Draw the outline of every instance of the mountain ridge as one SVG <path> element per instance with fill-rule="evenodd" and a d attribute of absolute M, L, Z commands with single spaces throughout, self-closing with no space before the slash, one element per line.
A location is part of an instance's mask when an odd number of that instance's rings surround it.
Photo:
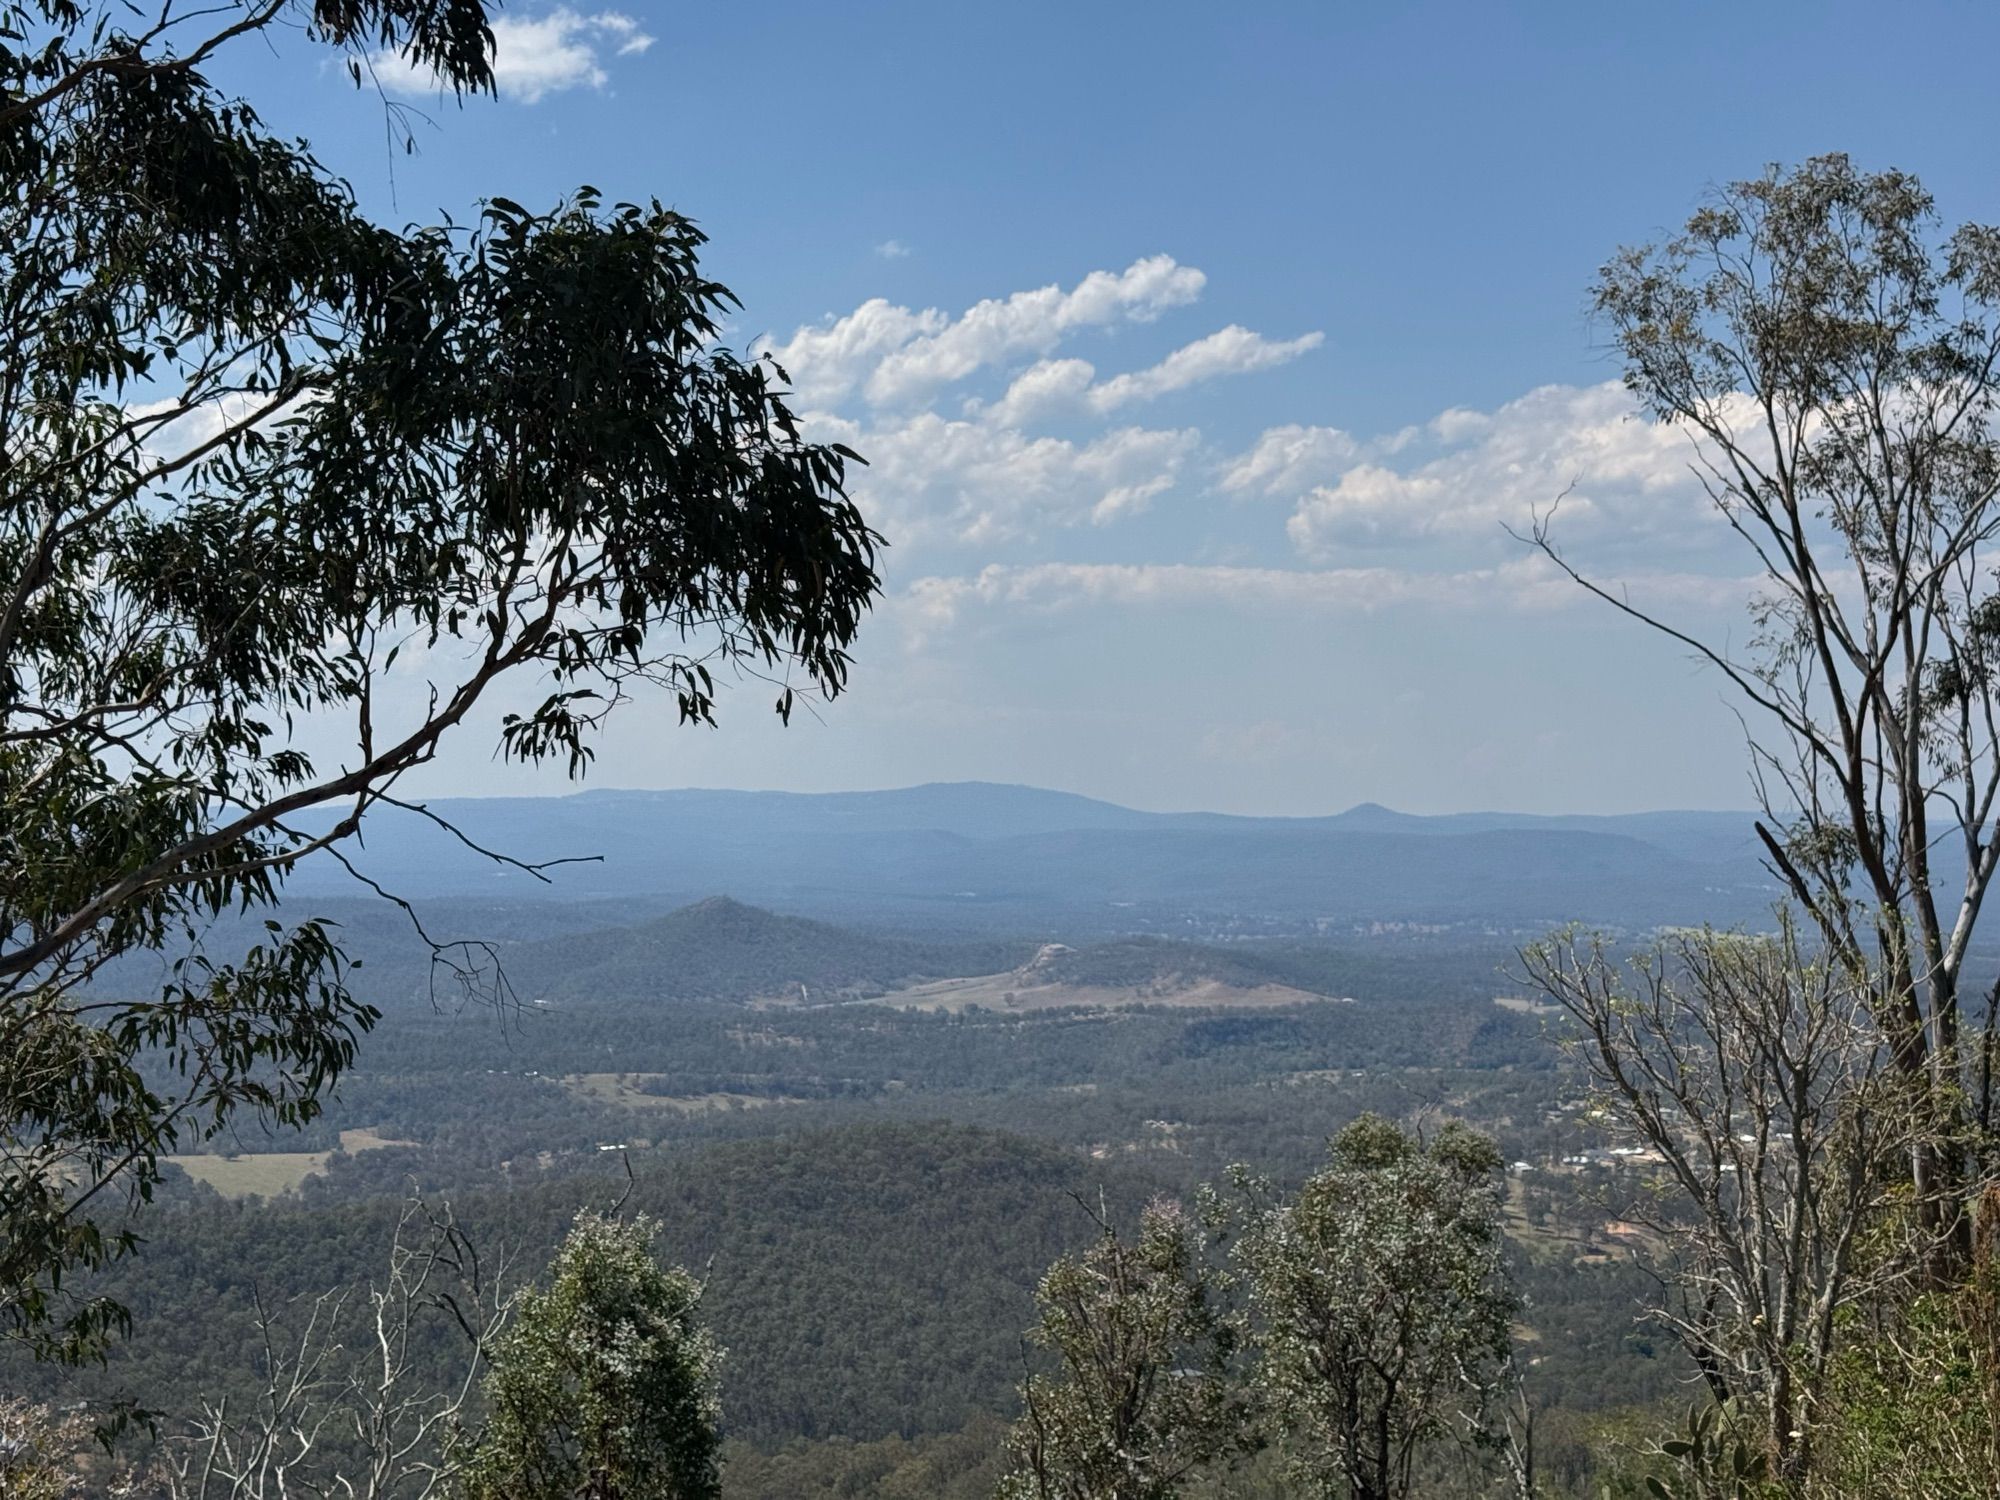
<path fill-rule="evenodd" d="M 1541 813 L 1485 808 L 1436 813 L 1413 813 L 1368 800 L 1326 813 L 1263 814 L 1222 812 L 1208 809 L 1140 809 L 1092 795 L 1030 784 L 976 780 L 919 782 L 905 786 L 806 792 L 788 790 L 705 787 L 663 788 L 594 787 L 548 796 L 478 796 L 431 800 L 465 804 L 630 801 L 668 802 L 677 799 L 705 799 L 793 804 L 929 804 L 944 800 L 946 795 L 1028 800 L 1045 805 L 1059 804 L 1122 820 L 1183 821 L 1253 825 L 1307 825 L 1380 820 L 1406 826 L 1480 823 L 1486 826 L 1609 824 L 1667 818 L 1739 820 L 1746 831 L 1759 812 L 1749 809 L 1660 808 L 1611 813 Z"/>
<path fill-rule="evenodd" d="M 550 885 L 470 852 L 419 815 L 380 809 L 367 827 L 362 866 L 388 888 L 491 899 L 674 896 L 678 902 L 725 890 L 745 901 L 838 920 L 935 921 L 947 908 L 960 927 L 1018 932 L 1081 912 L 1103 927 L 1170 931 L 1183 914 L 1325 923 L 1489 923 L 1512 929 L 1575 919 L 1623 926 L 1760 919 L 1777 893 L 1757 854 L 1749 813 L 1673 812 L 1610 815 L 1408 814 L 1366 803 L 1329 816 L 1268 818 L 1215 813 L 1147 813 L 1071 793 L 977 782 L 838 793 L 594 789 L 562 798 L 437 799 L 429 806 L 483 845 L 529 861 L 596 857 L 550 871 Z M 338 871 L 308 869 L 293 889 L 310 895 L 337 889 Z"/>

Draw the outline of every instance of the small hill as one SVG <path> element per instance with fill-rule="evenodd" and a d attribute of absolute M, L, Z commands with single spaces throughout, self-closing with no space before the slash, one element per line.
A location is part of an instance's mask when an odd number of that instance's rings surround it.
<path fill-rule="evenodd" d="M 1135 1005 L 1170 1005 L 1180 1007 L 1266 1008 L 1317 1002 L 1331 997 L 1285 982 L 1270 965 L 1225 950 L 1156 938 L 1136 938 L 1075 948 L 1058 942 L 1042 946 L 1028 962 L 1005 972 L 962 978 L 949 978 L 906 987 L 882 998 L 884 1003 L 910 1008 L 960 1011 L 976 1006 L 993 1010 L 1112 1009 Z"/>
<path fill-rule="evenodd" d="M 879 936 L 766 910 L 717 896 L 638 925 L 563 936 L 528 945 L 508 958 L 509 975 L 523 998 L 536 1002 L 602 999 L 692 1001 L 817 1000 L 882 990 L 916 980 L 976 972 L 1019 957 L 1020 946 L 999 943 L 933 944 Z"/>
<path fill-rule="evenodd" d="M 1209 981 L 1236 988 L 1254 988 L 1274 982 L 1270 968 L 1256 959 L 1217 948 L 1153 937 L 1140 937 L 1076 947 L 1060 944 L 1045 945 L 1021 972 L 1039 976 L 1048 983 L 1118 987 L 1193 981 Z"/>

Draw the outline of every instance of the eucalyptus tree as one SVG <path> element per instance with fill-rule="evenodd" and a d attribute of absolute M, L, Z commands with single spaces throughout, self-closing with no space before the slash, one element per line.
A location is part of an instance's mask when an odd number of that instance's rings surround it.
<path fill-rule="evenodd" d="M 1441 1445 L 1497 1451 L 1504 1445 L 1498 1399 L 1511 1371 L 1511 1319 L 1517 1305 L 1504 1270 L 1498 1153 L 1490 1142 L 1460 1124 L 1447 1125 L 1425 1144 L 1379 1116 L 1365 1115 L 1330 1142 L 1328 1162 L 1288 1202 L 1239 1170 L 1240 1216 L 1232 1254 L 1248 1292 L 1257 1391 L 1268 1424 L 1305 1493 L 1343 1500 L 1393 1500 L 1415 1493 L 1418 1460 Z"/>
<path fill-rule="evenodd" d="M 627 1223 L 588 1213 L 580 1216 L 556 1257 L 550 1287 L 521 1294 L 511 1326 L 493 1342 L 485 1390 L 486 1424 L 471 1442 L 455 1483 L 464 1500 L 711 1500 L 720 1494 L 717 1376 L 721 1352 L 699 1317 L 700 1283 L 683 1271 L 662 1266 L 654 1256 L 655 1227 L 643 1218 Z"/>
<path fill-rule="evenodd" d="M 159 1159 L 250 1111 L 284 1124 L 310 1118 L 374 1016 L 352 993 L 334 930 L 278 916 L 243 950 L 204 952 L 199 939 L 219 914 L 270 907 L 303 858 L 343 859 L 364 816 L 387 804 L 426 814 L 405 783 L 456 733 L 489 735 L 503 757 L 582 772 L 605 717 L 643 687 L 705 721 L 730 670 L 774 678 L 785 715 L 796 691 L 839 692 L 858 623 L 877 590 L 874 534 L 844 493 L 846 452 L 802 440 L 773 366 L 736 360 L 716 343 L 731 293 L 702 273 L 698 227 L 656 203 L 607 205 L 590 189 L 540 213 L 495 196 L 474 223 L 397 231 L 372 223 L 304 145 L 281 140 L 202 71 L 221 51 L 284 25 L 349 58 L 399 51 L 464 95 L 492 89 L 491 37 L 484 0 L 171 0 L 146 8 L 66 0 L 0 0 L 0 1321 L 53 1355 L 78 1355 L 120 1324 L 119 1308 L 69 1298 L 65 1276 L 129 1245 L 127 1210 L 157 1181 Z M 119 957 L 169 949 L 158 984 L 89 984 Z"/>
<path fill-rule="evenodd" d="M 0 1399 L 0 1494 L 11 1500 L 145 1500 L 157 1491 L 149 1486 L 145 1477 L 96 1453 L 92 1420 L 87 1413 L 9 1397 Z M 77 1461 L 84 1454 L 88 1465 Z"/>
<path fill-rule="evenodd" d="M 1001 1500 L 1168 1500 L 1255 1444 L 1233 1366 L 1237 1337 L 1224 1279 L 1207 1263 L 1200 1227 L 1178 1204 L 1159 1200 L 1143 1211 L 1136 1239 L 1127 1241 L 1098 1213 L 1099 1240 L 1086 1251 L 1057 1260 L 1036 1289 L 1040 1317 L 1029 1336 L 1054 1356 L 1054 1370 L 1030 1377 L 1021 1388 L 1023 1411 L 1009 1439 L 1010 1467 L 997 1492 Z"/>
<path fill-rule="evenodd" d="M 1564 559 L 1544 516 L 1532 540 L 1604 601 L 1662 631 L 1717 669 L 1743 700 L 1766 817 L 1758 828 L 1768 860 L 1829 951 L 1874 980 L 1892 1058 L 1928 1128 L 1911 1149 L 1911 1175 L 1935 1237 L 1933 1273 L 1947 1276 L 1966 1251 L 1967 1089 L 1966 963 L 1976 925 L 2000 862 L 2000 604 L 1992 548 L 1999 522 L 2000 230 L 1972 223 L 1946 233 L 1922 184 L 1903 172 L 1868 173 L 1832 154 L 1723 188 L 1665 243 L 1624 250 L 1603 269 L 1594 300 L 1624 356 L 1626 382 L 1648 414 L 1689 432 L 1691 466 L 1760 578 L 1753 635 L 1736 647 L 1644 610 Z"/>

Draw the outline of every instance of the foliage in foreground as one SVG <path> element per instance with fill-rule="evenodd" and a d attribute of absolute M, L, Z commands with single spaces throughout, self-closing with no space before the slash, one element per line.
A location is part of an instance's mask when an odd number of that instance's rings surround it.
<path fill-rule="evenodd" d="M 711 1500 L 720 1495 L 717 1374 L 721 1351 L 699 1318 L 700 1284 L 683 1270 L 664 1268 L 653 1255 L 656 1228 L 643 1218 L 628 1224 L 590 1213 L 580 1217 L 555 1260 L 550 1288 L 523 1295 L 514 1324 L 496 1343 L 485 1391 L 488 1416 L 459 1480 L 464 1500 Z"/>
<path fill-rule="evenodd" d="M 1381 1117 L 1364 1116 L 1333 1139 L 1327 1166 L 1305 1183 L 1290 1203 L 1274 1202 L 1267 1185 L 1241 1178 L 1249 1200 L 1232 1253 L 1248 1284 L 1259 1392 L 1292 1459 L 1292 1475 L 1311 1493 L 1383 1500 L 1411 1494 L 1417 1459 L 1439 1443 L 1500 1447 L 1497 1398 L 1509 1370 L 1514 1300 L 1504 1266 L 1498 1182 L 1501 1160 L 1491 1141 L 1453 1122 L 1424 1143 Z"/>
<path fill-rule="evenodd" d="M 1178 1204 L 1158 1200 L 1143 1210 L 1135 1241 L 1123 1241 L 1100 1211 L 1098 1242 L 1082 1254 L 1058 1259 L 1036 1289 L 1040 1318 L 1030 1334 L 1057 1362 L 1054 1374 L 1032 1376 L 1022 1387 L 1023 1414 L 1009 1444 L 1013 1468 L 997 1492 L 1002 1500 L 1164 1500 L 1182 1493 L 1187 1480 L 1226 1456 L 1255 1446 L 1247 1400 L 1231 1379 L 1237 1329 L 1225 1302 L 1226 1286 L 1206 1259 L 1199 1226 Z"/>
<path fill-rule="evenodd" d="M 1972 1202 L 1993 1170 L 1991 1069 L 1978 1070 L 1966 968 L 1978 922 L 2000 865 L 2000 610 L 1992 548 L 2000 533 L 2000 228 L 1972 222 L 1947 230 L 1927 189 L 1907 171 L 1865 172 L 1844 154 L 1827 154 L 1724 186 L 1664 242 L 1620 250 L 1601 271 L 1594 302 L 1623 355 L 1625 383 L 1649 415 L 1688 434 L 1692 467 L 1758 580 L 1748 603 L 1754 627 L 1739 644 L 1649 613 L 1623 591 L 1592 583 L 1555 548 L 1547 514 L 1532 532 L 1547 558 L 1606 602 L 1696 651 L 1744 703 L 1766 860 L 1828 961 L 1869 977 L 1888 1067 L 1901 1080 L 1916 1129 L 1907 1155 L 1925 1278 L 1935 1288 L 1968 1272 Z M 1773 1454 L 1794 1477 L 1810 1467 L 1809 1454 Z"/>
<path fill-rule="evenodd" d="M 0 1325 L 57 1358 L 86 1356 L 128 1321 L 115 1302 L 71 1302 L 62 1289 L 132 1245 L 128 1215 L 159 1181 L 159 1161 L 230 1124 L 310 1122 L 376 1014 L 354 994 L 330 923 L 273 921 L 244 952 L 203 951 L 217 917 L 273 906 L 300 859 L 344 854 L 369 810 L 385 802 L 436 819 L 397 791 L 450 737 L 483 721 L 503 757 L 583 772 L 605 717 L 641 689 L 671 696 L 685 719 L 708 720 L 724 668 L 776 675 L 784 715 L 795 691 L 840 692 L 858 623 L 877 591 L 874 535 L 844 493 L 846 451 L 803 441 L 770 365 L 739 361 L 715 342 L 732 293 L 702 273 L 700 229 L 658 203 L 606 205 L 590 189 L 544 213 L 495 197 L 473 225 L 393 231 L 373 223 L 303 145 L 280 140 L 203 73 L 218 52 L 292 20 L 355 63 L 376 47 L 403 53 L 461 94 L 492 87 L 486 0 L 323 0 L 150 7 L 0 0 L 0 918 Z M 148 985 L 110 997 L 88 983 L 122 956 L 160 955 Z M 478 944 L 433 943 L 450 975 L 492 991 Z M 495 711 L 503 685 L 525 681 L 538 697 Z"/>
<path fill-rule="evenodd" d="M 1057 1262 L 1038 1290 L 1037 1340 L 1056 1354 L 1056 1372 L 1027 1381 L 1002 1500 L 1167 1500 L 1219 1479 L 1232 1461 L 1270 1445 L 1298 1493 L 1361 1500 L 1393 1500 L 1415 1493 L 1420 1463 L 1450 1449 L 1489 1451 L 1503 1446 L 1496 1399 L 1511 1371 L 1510 1319 L 1516 1304 L 1503 1263 L 1497 1153 L 1489 1141 L 1461 1125 L 1448 1124 L 1426 1143 L 1379 1116 L 1364 1115 L 1330 1142 L 1327 1164 L 1288 1199 L 1239 1168 L 1234 1198 L 1205 1194 L 1232 1272 L 1210 1262 L 1191 1222 L 1171 1206 L 1156 1204 L 1142 1217 L 1138 1241 L 1126 1245 L 1108 1228 L 1092 1251 Z"/>

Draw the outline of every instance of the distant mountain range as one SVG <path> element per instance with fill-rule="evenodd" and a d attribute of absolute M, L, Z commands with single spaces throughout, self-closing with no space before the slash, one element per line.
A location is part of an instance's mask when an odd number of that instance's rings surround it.
<path fill-rule="evenodd" d="M 384 809 L 370 818 L 359 863 L 386 886 L 424 899 L 640 901 L 658 910 L 720 894 L 808 915 L 1015 933 L 1051 922 L 1116 931 L 1172 930 L 1234 921 L 1319 925 L 1334 931 L 1385 925 L 1521 929 L 1577 920 L 1630 927 L 1761 919 L 1778 893 L 1758 858 L 1750 814 L 1705 811 L 1557 817 L 1491 813 L 1420 817 L 1369 804 L 1327 817 L 1278 818 L 1139 811 L 1076 795 L 1011 785 L 960 782 L 875 792 L 593 791 L 566 797 L 438 800 L 430 805 L 480 843 L 528 861 L 594 857 L 554 869 L 548 887 L 477 855 L 420 817 Z M 336 868 L 301 874 L 301 894 L 352 892 Z"/>

